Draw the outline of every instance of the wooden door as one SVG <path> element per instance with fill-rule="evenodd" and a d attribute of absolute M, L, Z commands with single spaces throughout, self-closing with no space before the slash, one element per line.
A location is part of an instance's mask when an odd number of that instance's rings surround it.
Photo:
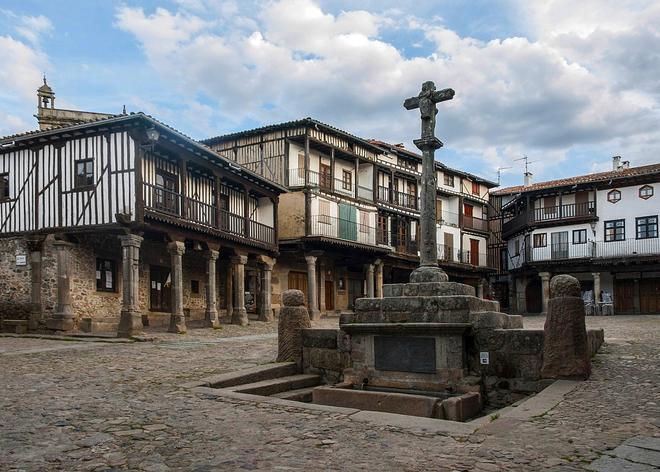
<path fill-rule="evenodd" d="M 454 241 L 453 234 L 449 233 L 444 233 L 444 251 L 445 251 L 443 259 L 449 261 L 454 261 L 453 252 L 454 254 Z"/>
<path fill-rule="evenodd" d="M 575 216 L 585 216 L 589 214 L 589 210 L 588 206 L 589 202 L 589 192 L 585 191 L 575 193 Z"/>
<path fill-rule="evenodd" d="M 349 278 L 348 281 L 348 309 L 354 309 L 355 300 L 364 296 L 363 291 L 363 280 L 359 279 L 355 279 Z"/>
<path fill-rule="evenodd" d="M 325 280 L 325 307 L 327 311 L 335 310 L 334 303 L 334 282 Z"/>
<path fill-rule="evenodd" d="M 407 221 L 400 219 L 398 223 L 397 230 L 397 242 L 396 246 L 398 252 L 406 252 L 406 248 L 410 233 Z"/>
<path fill-rule="evenodd" d="M 525 291 L 526 301 L 526 313 L 541 313 L 543 305 L 542 304 L 542 287 L 540 279 L 536 279 L 529 282 L 526 287 Z"/>
<path fill-rule="evenodd" d="M 322 189 L 329 190 L 331 189 L 331 167 L 328 165 L 320 163 L 320 168 L 319 185 Z"/>
<path fill-rule="evenodd" d="M 619 314 L 626 313 L 633 313 L 634 309 L 635 285 L 633 280 L 615 280 L 614 285 L 614 297 L 615 313 Z"/>
<path fill-rule="evenodd" d="M 302 291 L 304 295 L 305 305 L 307 304 L 307 274 L 303 272 L 290 271 L 288 275 L 288 289 L 296 289 Z"/>
<path fill-rule="evenodd" d="M 569 255 L 568 235 L 568 231 L 563 231 L 559 232 L 555 232 L 551 233 L 551 260 L 558 260 L 567 259 Z"/>
<path fill-rule="evenodd" d="M 660 314 L 660 278 L 656 278 L 652 279 L 640 279 L 640 312 L 646 314 Z"/>
<path fill-rule="evenodd" d="M 476 266 L 480 265 L 479 264 L 479 240 L 475 239 L 470 239 L 470 264 Z"/>
<path fill-rule="evenodd" d="M 464 206 L 464 216 L 468 217 L 472 217 L 473 215 L 473 209 L 474 209 L 473 205 L 472 205 L 465 203 Z"/>
<path fill-rule="evenodd" d="M 170 269 L 166 267 L 154 266 L 150 266 L 150 307 L 151 311 L 167 312 L 171 311 L 171 297 L 172 299 Z"/>
<path fill-rule="evenodd" d="M 378 216 L 378 243 L 388 245 L 389 243 L 389 239 L 387 230 L 388 216 L 380 214 Z"/>

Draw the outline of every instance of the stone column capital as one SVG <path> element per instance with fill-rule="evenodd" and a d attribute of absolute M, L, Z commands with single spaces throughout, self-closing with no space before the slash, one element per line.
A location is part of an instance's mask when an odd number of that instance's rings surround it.
<path fill-rule="evenodd" d="M 56 250 L 63 250 L 69 248 L 74 247 L 74 244 L 70 242 L 61 240 L 56 240 L 54 241 L 53 242 L 53 246 L 54 246 Z"/>
<path fill-rule="evenodd" d="M 243 265 L 247 264 L 248 260 L 248 256 L 244 255 L 238 255 L 230 257 L 230 261 L 235 265 Z"/>
<path fill-rule="evenodd" d="M 314 265 L 316 264 L 317 256 L 311 255 L 305 255 L 305 259 L 308 266 L 310 265 Z"/>
<path fill-rule="evenodd" d="M 374 270 L 374 264 L 365 264 L 365 269 L 366 267 L 367 272 L 373 274 Z"/>
<path fill-rule="evenodd" d="M 592 275 L 594 278 L 599 278 L 601 277 L 601 273 L 599 272 L 593 272 Z"/>
<path fill-rule="evenodd" d="M 219 251 L 210 249 L 205 251 L 204 254 L 205 259 L 214 261 L 218 259 L 219 255 Z"/>
<path fill-rule="evenodd" d="M 185 252 L 185 243 L 178 241 L 173 241 L 175 242 L 170 242 L 167 247 L 168 247 L 168 252 L 172 255 L 183 255 Z"/>
<path fill-rule="evenodd" d="M 274 264 L 266 263 L 262 263 L 261 267 L 263 271 L 267 271 L 269 272 L 273 270 Z"/>
<path fill-rule="evenodd" d="M 44 239 L 45 241 L 45 236 L 39 235 L 33 235 L 26 238 L 26 242 L 29 252 L 38 252 L 42 250 Z"/>
<path fill-rule="evenodd" d="M 135 247 L 139 248 L 144 238 L 138 235 L 132 234 L 119 235 L 118 237 L 120 240 L 122 247 Z"/>
<path fill-rule="evenodd" d="M 549 281 L 551 277 L 551 274 L 548 272 L 541 272 L 538 274 L 540 278 L 544 281 Z"/>
<path fill-rule="evenodd" d="M 383 265 L 383 261 L 381 259 L 377 259 L 374 261 L 374 265 L 377 266 L 381 266 Z"/>

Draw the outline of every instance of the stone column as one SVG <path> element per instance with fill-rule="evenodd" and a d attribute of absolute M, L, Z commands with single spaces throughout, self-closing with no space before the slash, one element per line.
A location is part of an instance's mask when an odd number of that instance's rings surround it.
<path fill-rule="evenodd" d="M 206 297 L 205 324 L 206 327 L 217 328 L 220 326 L 217 309 L 217 304 L 216 269 L 216 263 L 220 253 L 216 250 L 209 250 L 205 252 L 205 258 L 207 266 Z"/>
<path fill-rule="evenodd" d="M 378 258 L 375 262 L 375 298 L 383 298 L 383 262 Z"/>
<path fill-rule="evenodd" d="M 525 297 L 526 278 L 516 278 L 516 302 L 517 306 L 518 314 L 522 314 L 526 313 L 527 309 L 526 296 Z"/>
<path fill-rule="evenodd" d="M 53 244 L 55 250 L 57 263 L 57 303 L 55 311 L 51 318 L 47 323 L 47 327 L 52 330 L 66 331 L 74 329 L 74 316 L 72 303 L 71 284 L 70 250 L 74 245 L 68 242 L 56 240 Z"/>
<path fill-rule="evenodd" d="M 478 283 L 476 289 L 476 296 L 479 298 L 483 299 L 484 297 L 484 281 L 482 278 Z"/>
<path fill-rule="evenodd" d="M 140 247 L 143 239 L 140 235 L 128 234 L 119 236 L 122 252 L 122 287 L 123 297 L 117 336 L 127 338 L 133 336 L 142 332 L 143 324 L 139 304 L 139 255 Z"/>
<path fill-rule="evenodd" d="M 273 317 L 272 302 L 272 271 L 275 261 L 276 260 L 268 261 L 262 260 L 261 275 L 261 297 L 260 295 L 261 302 L 258 308 L 259 310 L 259 321 L 271 321 L 275 318 Z"/>
<path fill-rule="evenodd" d="M 234 288 L 234 306 L 232 316 L 232 324 L 236 324 L 242 326 L 248 326 L 248 318 L 245 306 L 245 265 L 248 261 L 248 257 L 244 255 L 239 255 L 231 257 L 231 261 L 233 266 L 234 280 L 233 284 Z"/>
<path fill-rule="evenodd" d="M 30 252 L 29 256 L 31 275 L 31 307 L 28 328 L 33 331 L 38 329 L 42 321 L 43 314 L 41 293 L 42 287 L 42 261 L 43 237 L 35 237 L 27 240 L 28 248 Z"/>
<path fill-rule="evenodd" d="M 374 285 L 374 264 L 365 264 L 366 280 L 366 298 L 375 298 Z"/>
<path fill-rule="evenodd" d="M 172 305 L 169 332 L 178 333 L 184 333 L 187 331 L 183 306 L 182 257 L 185 252 L 185 243 L 177 241 L 169 243 L 168 248 L 171 258 L 172 297 Z"/>
<path fill-rule="evenodd" d="M 312 320 L 320 320 L 320 312 L 317 303 L 318 298 L 317 293 L 316 261 L 318 257 L 311 255 L 307 255 L 305 258 L 307 264 L 308 294 L 307 292 L 308 304 L 308 311 Z"/>
<path fill-rule="evenodd" d="M 601 307 L 600 302 L 602 301 L 601 296 L 601 274 L 598 272 L 592 273 L 594 283 L 594 315 L 601 315 Z"/>
<path fill-rule="evenodd" d="M 277 362 L 296 362 L 300 365 L 302 360 L 303 348 L 303 341 L 302 330 L 311 327 L 308 311 L 304 306 L 304 296 L 302 292 L 298 290 L 287 290 L 282 293 L 282 305 L 278 322 L 278 351 Z"/>
<path fill-rule="evenodd" d="M 230 264 L 227 265 L 226 274 L 226 291 L 225 295 L 226 303 L 226 316 L 231 319 L 233 316 L 233 265 L 230 260 Z"/>
<path fill-rule="evenodd" d="M 547 314 L 548 306 L 548 301 L 550 297 L 550 272 L 540 272 L 539 275 L 541 279 L 542 285 L 542 314 Z"/>
<path fill-rule="evenodd" d="M 326 312 L 326 308 L 325 299 L 326 296 L 325 291 L 325 264 L 323 261 L 319 261 L 319 309 L 322 314 Z"/>

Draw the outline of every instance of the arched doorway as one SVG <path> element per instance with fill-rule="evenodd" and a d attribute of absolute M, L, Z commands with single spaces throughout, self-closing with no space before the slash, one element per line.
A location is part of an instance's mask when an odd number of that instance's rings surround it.
<path fill-rule="evenodd" d="M 529 281 L 527 285 L 525 290 L 526 302 L 526 312 L 529 313 L 537 314 L 541 313 L 543 308 L 542 297 L 542 286 L 540 278 L 537 277 Z"/>

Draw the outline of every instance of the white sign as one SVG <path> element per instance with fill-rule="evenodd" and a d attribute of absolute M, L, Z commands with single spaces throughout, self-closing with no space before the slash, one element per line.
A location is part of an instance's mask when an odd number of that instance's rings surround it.
<path fill-rule="evenodd" d="M 16 265 L 19 266 L 26 266 L 27 264 L 27 255 L 23 254 L 17 254 L 16 257 Z"/>
<path fill-rule="evenodd" d="M 480 352 L 480 364 L 484 365 L 488 365 L 489 363 L 489 352 Z"/>

